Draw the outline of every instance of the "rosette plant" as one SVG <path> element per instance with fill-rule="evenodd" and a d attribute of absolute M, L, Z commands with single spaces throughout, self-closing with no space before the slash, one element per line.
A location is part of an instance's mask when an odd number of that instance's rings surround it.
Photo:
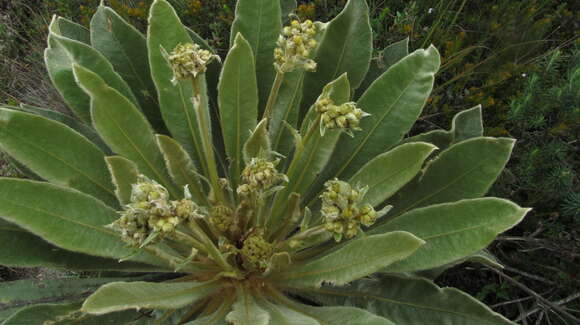
<path fill-rule="evenodd" d="M 0 264 L 24 267 L 40 266 L 74 271 L 75 278 L 57 279 L 39 288 L 25 281 L 3 283 L 0 289 L 3 324 L 233 324 L 244 325 L 289 324 L 399 324 L 513 324 L 458 289 L 438 288 L 430 279 L 448 267 L 469 259 L 501 267 L 483 250 L 497 235 L 518 223 L 528 211 L 502 198 L 482 198 L 506 164 L 514 142 L 510 139 L 483 137 L 480 107 L 458 113 L 451 128 L 405 138 L 428 99 L 441 60 L 434 46 L 408 53 L 406 40 L 392 45 L 373 60 L 368 8 L 364 0 L 350 0 L 340 14 L 328 23 L 302 21 L 290 14 L 293 1 L 239 0 L 231 32 L 231 46 L 223 62 L 199 36 L 184 26 L 167 0 L 157 0 L 151 5 L 147 35 L 140 33 L 102 3 L 92 19 L 89 30 L 58 16 L 51 21 L 45 60 L 51 78 L 73 115 L 25 105 L 0 108 L 0 146 L 29 179 L 0 178 Z"/>

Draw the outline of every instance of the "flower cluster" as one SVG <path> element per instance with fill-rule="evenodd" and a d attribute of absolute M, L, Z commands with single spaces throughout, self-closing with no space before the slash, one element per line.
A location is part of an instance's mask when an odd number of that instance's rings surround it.
<path fill-rule="evenodd" d="M 231 227 L 233 223 L 234 219 L 234 213 L 233 209 L 227 206 L 223 205 L 212 206 L 210 214 L 209 222 L 215 226 L 219 231 L 226 233 Z"/>
<path fill-rule="evenodd" d="M 112 227 L 121 232 L 123 240 L 133 246 L 138 247 L 153 243 L 162 238 L 164 234 L 172 233 L 180 223 L 191 218 L 198 217 L 198 208 L 196 204 L 187 198 L 175 201 L 169 201 L 169 195 L 166 189 L 159 184 L 141 175 L 138 182 L 132 186 L 131 203 L 125 206 L 125 210 L 121 212 L 121 217 L 113 223 Z"/>
<path fill-rule="evenodd" d="M 348 102 L 341 105 L 335 105 L 333 101 L 329 98 L 325 97 L 320 99 L 315 103 L 315 107 L 321 118 L 321 129 L 334 129 L 338 128 L 346 130 L 347 132 L 362 130 L 359 126 L 361 119 L 369 114 L 356 107 L 355 102 Z"/>
<path fill-rule="evenodd" d="M 324 225 L 325 229 L 333 234 L 336 241 L 340 241 L 342 237 L 351 238 L 355 236 L 359 233 L 361 224 L 368 227 L 376 222 L 377 214 L 371 205 L 367 204 L 360 206 L 359 205 L 367 189 L 354 188 L 348 183 L 335 179 L 325 183 L 325 190 L 321 196 L 322 202 L 321 213 L 324 219 Z"/>
<path fill-rule="evenodd" d="M 290 26 L 285 27 L 277 42 L 278 47 L 274 51 L 275 59 L 275 66 L 278 72 L 283 73 L 294 71 L 296 69 L 304 69 L 307 71 L 314 71 L 316 68 L 316 62 L 309 58 L 317 44 L 314 38 L 317 32 L 316 27 L 312 21 L 308 20 L 301 23 L 297 20 L 293 20 Z"/>
<path fill-rule="evenodd" d="M 241 195 L 246 195 L 252 192 L 263 192 L 284 181 L 288 181 L 287 176 L 277 171 L 276 166 L 279 162 L 279 160 L 272 161 L 262 158 L 252 158 L 242 172 L 242 179 L 244 183 L 238 187 L 237 192 Z"/>
<path fill-rule="evenodd" d="M 218 57 L 207 50 L 201 49 L 198 44 L 190 43 L 185 44 L 180 44 L 175 47 L 168 57 L 170 63 L 173 70 L 174 76 L 173 82 L 177 82 L 177 80 L 185 80 L 187 79 L 196 78 L 198 74 L 205 72 L 208 64 L 215 59 L 220 59 Z"/>
<path fill-rule="evenodd" d="M 257 270 L 264 271 L 267 267 L 271 257 L 273 254 L 273 245 L 264 239 L 263 232 L 257 231 L 244 240 L 240 253 L 243 260 L 244 267 L 250 270 Z"/>

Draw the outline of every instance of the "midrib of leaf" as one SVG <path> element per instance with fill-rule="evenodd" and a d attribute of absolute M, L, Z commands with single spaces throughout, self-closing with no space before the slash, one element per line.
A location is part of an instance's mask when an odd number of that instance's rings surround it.
<path fill-rule="evenodd" d="M 34 142 L 30 142 L 24 139 L 25 138 L 20 138 L 12 133 L 5 131 L 4 132 L 16 138 L 18 138 L 23 142 L 36 149 L 54 158 L 55 160 L 59 161 L 63 164 L 74 170 L 79 174 L 83 176 L 89 180 L 98 187 L 104 190 L 114 196 L 115 196 L 114 192 L 95 180 L 87 174 L 77 168 L 73 165 L 68 164 L 67 161 L 62 159 L 58 156 L 50 152 L 45 150 L 41 147 L 36 145 Z"/>
<path fill-rule="evenodd" d="M 442 192 L 461 180 L 463 178 L 468 174 L 469 174 L 480 167 L 478 166 L 484 165 L 484 164 L 480 162 L 481 163 L 461 174 L 457 177 L 452 179 L 452 181 L 447 184 L 443 186 L 439 189 L 434 191 L 427 195 L 423 198 L 408 206 L 402 211 L 398 214 L 390 218 L 390 220 L 392 220 L 400 216 L 406 212 L 420 204 L 425 201 Z"/>
<path fill-rule="evenodd" d="M 240 82 L 241 68 L 241 64 L 237 64 L 237 78 L 235 78 L 236 88 L 235 86 L 236 96 L 236 125 L 235 129 L 236 135 L 235 162 L 236 167 L 235 168 L 235 174 L 234 179 L 240 175 L 241 163 L 241 150 L 242 152 L 241 143 L 241 137 L 240 106 Z"/>
<path fill-rule="evenodd" d="M 301 185 L 302 181 L 305 176 L 312 161 L 317 151 L 316 149 L 318 148 L 322 139 L 322 138 L 317 132 L 317 137 L 316 142 L 309 154 L 308 158 L 306 162 L 305 167 L 302 168 L 303 172 L 301 173 L 300 174 L 296 182 L 291 188 L 290 193 L 294 192 L 295 189 Z"/>
<path fill-rule="evenodd" d="M 10 201 L 4 200 L 3 201 L 8 203 L 8 205 L 13 205 L 20 208 L 24 208 L 24 210 L 31 210 L 43 214 L 50 216 L 78 225 L 89 228 L 108 235 L 112 235 L 116 237 L 117 234 L 114 232 L 98 226 L 88 224 L 72 219 L 68 219 L 66 216 L 58 215 L 42 209 L 25 205 Z M 2 201 L 2 198 L 0 198 L 0 201 Z"/>
<path fill-rule="evenodd" d="M 345 52 L 346 50 L 347 40 L 349 40 L 352 35 L 353 29 L 356 24 L 355 22 L 348 24 L 348 30 L 344 39 L 342 46 L 341 55 L 340 53 L 339 59 L 337 63 L 336 68 L 333 74 L 331 79 L 335 79 L 339 74 L 340 68 L 342 67 L 342 63 L 344 59 Z"/>
<path fill-rule="evenodd" d="M 392 105 L 390 105 L 386 111 L 365 136 L 346 162 L 343 165 L 335 175 L 334 177 L 338 177 L 350 164 L 354 158 L 366 144 L 366 143 L 370 137 L 375 131 L 386 117 L 392 112 L 392 110 L 411 86 L 416 79 L 419 73 L 416 73 L 415 75 L 405 87 L 399 96 L 395 100 Z"/>
<path fill-rule="evenodd" d="M 159 295 L 160 294 L 156 294 L 153 298 L 155 299 L 151 299 L 147 300 L 148 305 L 149 304 L 160 301 L 163 301 L 169 298 L 179 297 L 179 296 L 196 293 L 196 292 L 215 284 L 212 282 L 209 283 L 206 283 L 195 287 L 181 290 Z M 132 305 L 130 304 L 124 304 L 127 305 Z"/>
<path fill-rule="evenodd" d="M 134 66 L 133 62 L 130 58 L 123 45 L 118 39 L 114 31 L 110 33 L 114 39 L 120 45 L 121 52 L 129 64 L 130 69 L 133 71 L 134 75 L 141 85 L 146 91 L 150 91 L 148 87 L 145 83 L 140 74 L 139 74 Z M 160 105 L 159 104 L 157 100 L 154 96 L 145 96 L 151 99 L 156 105 Z M 105 18 L 109 19 L 109 16 Z"/>
<path fill-rule="evenodd" d="M 368 185 L 370 189 L 371 188 L 372 188 L 387 181 L 388 181 L 388 179 L 393 177 L 403 172 L 404 171 L 411 169 L 415 166 L 413 165 L 409 165 L 411 166 L 404 167 L 400 169 L 395 171 L 387 176 L 379 179 L 380 180 L 372 184 L 362 184 L 364 185 Z"/>
<path fill-rule="evenodd" d="M 299 288 L 298 291 L 312 292 L 330 295 L 350 297 L 354 296 L 368 299 L 372 299 L 389 303 L 399 305 L 408 306 L 417 309 L 421 309 L 438 312 L 446 313 L 450 314 L 464 318 L 468 320 L 474 320 L 481 321 L 481 318 L 476 318 L 469 314 L 462 313 L 456 312 L 452 310 L 447 310 L 433 307 L 429 306 L 421 305 L 395 300 L 389 299 L 384 297 L 356 291 L 344 291 L 338 292 L 321 289 L 306 289 Z M 486 320 L 486 324 L 495 325 L 495 323 L 488 323 Z M 443 290 L 439 289 L 439 293 Z"/>
<path fill-rule="evenodd" d="M 147 165 L 152 172 L 157 176 L 160 181 L 162 181 L 168 185 L 166 179 L 161 175 L 157 169 L 145 156 L 138 147 L 132 140 L 125 132 L 123 128 L 118 124 L 115 118 L 111 118 L 107 113 L 107 117 L 113 122 L 116 127 L 122 134 L 130 144 L 133 149 L 134 149 Z M 172 194 L 176 197 L 180 196 L 172 190 L 172 186 L 167 186 L 168 191 L 173 192 Z"/>

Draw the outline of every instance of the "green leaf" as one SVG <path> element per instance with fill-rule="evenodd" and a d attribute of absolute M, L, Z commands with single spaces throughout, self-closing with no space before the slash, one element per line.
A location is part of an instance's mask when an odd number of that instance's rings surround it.
<path fill-rule="evenodd" d="M 393 65 L 405 57 L 409 54 L 408 47 L 409 39 L 408 37 L 400 41 L 391 44 L 381 51 L 379 53 L 377 57 L 372 60 L 368 71 L 360 86 L 356 92 L 355 98 L 359 98 L 366 91 L 370 85 Z"/>
<path fill-rule="evenodd" d="M 186 185 L 197 203 L 203 205 L 207 204 L 207 199 L 204 193 L 202 185 L 193 162 L 183 147 L 175 140 L 167 136 L 161 135 L 157 135 L 157 142 L 164 156 L 166 165 L 170 175 L 175 183 L 180 189 L 184 189 Z"/>
<path fill-rule="evenodd" d="M 317 290 L 315 297 L 326 304 L 339 305 L 349 304 L 363 309 L 372 308 L 374 313 L 388 318 L 398 325 L 414 325 L 418 324 L 441 325 L 516 325 L 514 323 L 494 312 L 482 303 L 465 293 L 453 288 L 440 288 L 427 279 L 381 274 L 372 279 L 363 279 L 355 282 L 348 287 L 341 288 L 327 287 Z"/>
<path fill-rule="evenodd" d="M 62 123 L 79 133 L 99 147 L 104 153 L 109 153 L 110 149 L 108 147 L 93 128 L 73 117 L 51 110 L 32 106 L 25 104 L 20 104 L 20 107 L 11 107 L 9 108 L 37 115 Z"/>
<path fill-rule="evenodd" d="M 118 207 L 109 174 L 104 160 L 105 154 L 94 144 L 70 128 L 62 124 L 37 115 L 6 109 L 0 107 L 0 148 L 44 179 L 59 185 L 76 189 L 96 197 L 111 206 Z"/>
<path fill-rule="evenodd" d="M 303 111 L 307 109 L 314 103 L 324 86 L 346 72 L 353 92 L 359 86 L 367 72 L 370 64 L 372 53 L 372 33 L 368 13 L 368 7 L 365 0 L 349 0 L 342 12 L 329 22 L 324 31 L 314 60 L 317 64 L 316 72 L 306 74 L 304 82 L 304 93 L 301 106 Z"/>
<path fill-rule="evenodd" d="M 182 144 L 190 155 L 197 167 L 205 170 L 202 145 L 200 134 L 197 128 L 198 124 L 192 100 L 193 96 L 193 87 L 191 82 L 178 82 L 175 86 L 172 82 L 173 72 L 171 67 L 163 55 L 162 50 L 170 52 L 179 44 L 193 43 L 188 32 L 179 19 L 175 11 L 166 0 L 156 0 L 151 7 L 150 11 L 147 43 L 152 76 L 154 82 L 157 89 L 162 117 L 173 138 Z"/>
<path fill-rule="evenodd" d="M 402 273 L 430 269 L 450 263 L 477 252 L 491 243 L 497 235 L 511 228 L 522 220 L 525 215 L 530 209 L 524 209 L 507 200 L 495 198 L 480 198 L 449 203 L 439 204 L 413 210 L 372 230 L 371 233 L 379 233 L 395 231 L 408 231 L 425 241 L 425 245 L 418 249 L 413 255 L 406 259 L 388 266 L 384 271 Z"/>
<path fill-rule="evenodd" d="M 70 304 L 40 304 L 23 308 L 19 310 L 5 320 L 1 325 L 18 325 L 41 324 L 63 324 L 59 321 L 73 315 L 78 309 L 80 305 L 79 303 L 72 303 Z"/>
<path fill-rule="evenodd" d="M 315 307 L 303 305 L 296 309 L 302 313 L 311 317 L 318 321 L 322 325 L 332 325 L 336 324 L 345 325 L 394 325 L 396 324 L 382 317 L 373 314 L 365 310 L 351 307 Z"/>
<path fill-rule="evenodd" d="M 297 129 L 300 106 L 300 101 L 302 97 L 302 89 L 305 71 L 294 71 L 285 74 L 280 88 L 276 102 L 272 111 L 272 115 L 270 123 L 270 132 L 273 144 L 272 143 L 273 150 L 283 155 L 288 155 L 293 148 L 293 136 L 291 130 L 288 129 L 288 125 Z"/>
<path fill-rule="evenodd" d="M 404 144 L 374 158 L 361 168 L 349 181 L 350 184 L 359 184 L 362 186 L 370 186 L 363 199 L 363 203 L 368 203 L 374 206 L 379 205 L 391 196 L 412 179 L 421 169 L 426 158 L 437 148 L 429 143 L 416 142 L 412 143 Z"/>
<path fill-rule="evenodd" d="M 393 219 L 409 210 L 429 205 L 481 197 L 486 193 L 503 169 L 509 158 L 514 144 L 514 139 L 498 138 L 478 137 L 454 145 L 441 153 L 437 158 L 430 162 L 421 176 L 409 183 L 386 202 L 394 207 L 385 219 Z"/>
<path fill-rule="evenodd" d="M 49 74 L 53 83 L 66 102 L 74 113 L 85 122 L 89 122 L 90 118 L 89 101 L 87 97 L 75 82 L 73 71 L 73 65 L 80 65 L 95 72 L 111 86 L 135 104 L 138 102 L 127 84 L 115 71 L 110 62 L 100 53 L 88 45 L 62 36 L 57 23 L 59 19 L 55 17 L 52 22 L 49 28 L 50 31 L 48 40 L 49 46 L 45 53 L 45 58 Z"/>
<path fill-rule="evenodd" d="M 225 60 L 220 78 L 218 98 L 220 117 L 226 152 L 229 159 L 232 188 L 236 188 L 244 165 L 242 153 L 244 145 L 250 135 L 250 131 L 256 127 L 256 121 L 258 117 L 258 92 L 254 60 L 251 47 L 241 34 L 238 34 Z"/>
<path fill-rule="evenodd" d="M 457 143 L 472 138 L 483 136 L 483 127 L 481 105 L 478 105 L 472 108 L 462 111 L 456 114 L 453 119 L 451 128 L 449 131 L 441 130 L 436 130 L 417 135 L 404 140 L 403 143 L 420 141 L 434 144 L 441 150 L 447 149 L 452 144 Z"/>
<path fill-rule="evenodd" d="M 60 17 L 57 18 L 58 29 L 61 35 L 67 38 L 71 39 L 90 45 L 90 33 L 88 29 L 83 26 L 76 23 L 67 19 Z"/>
<path fill-rule="evenodd" d="M 452 125 L 452 130 L 454 137 L 454 143 L 456 143 L 469 139 L 483 136 L 483 127 L 481 105 L 478 105 L 470 109 L 466 110 L 459 113 L 453 118 Z"/>
<path fill-rule="evenodd" d="M 258 157 L 261 153 L 269 156 L 271 152 L 271 148 L 270 139 L 268 133 L 267 124 L 267 120 L 265 119 L 260 122 L 252 132 L 250 136 L 244 145 L 243 150 L 243 156 L 245 161 L 248 162 L 251 158 Z"/>
<path fill-rule="evenodd" d="M 134 162 L 142 173 L 164 185 L 174 197 L 178 197 L 182 194 L 171 181 L 165 167 L 163 157 L 158 147 L 151 127 L 145 118 L 131 102 L 114 89 L 108 86 L 98 75 L 87 69 L 75 65 L 74 69 L 75 77 L 86 92 L 90 94 L 92 101 L 91 113 L 94 127 L 113 151 Z"/>
<path fill-rule="evenodd" d="M 131 88 L 149 121 L 160 131 L 164 129 L 158 102 L 156 89 L 152 79 L 149 63 L 146 38 L 140 32 L 127 22 L 112 9 L 101 4 L 91 19 L 91 38 L 92 46 L 105 56 L 111 63 L 115 69 L 124 79 Z"/>
<path fill-rule="evenodd" d="M 77 191 L 43 182 L 39 182 L 20 179 L 0 178 L 0 217 L 21 227 L 57 246 L 75 252 L 85 253 L 91 255 L 121 259 L 133 253 L 119 238 L 115 232 L 104 227 L 118 218 L 117 212 L 100 201 L 92 197 Z M 152 262 L 146 255 L 141 254 L 132 259 L 136 261 Z"/>
<path fill-rule="evenodd" d="M 409 130 L 419 115 L 432 89 L 435 74 L 439 68 L 440 62 L 439 52 L 432 46 L 426 50 L 417 50 L 394 65 L 370 86 L 358 101 L 357 105 L 364 111 L 372 115 L 362 119 L 360 125 L 363 130 L 358 132 L 354 138 L 342 136 L 337 146 L 341 150 L 336 150 L 331 159 L 333 163 L 319 179 L 319 187 L 324 180 L 336 177 L 343 179 L 348 178 L 361 168 L 366 162 L 397 144 Z"/>
<path fill-rule="evenodd" d="M 286 306 L 277 304 L 273 304 L 268 302 L 264 300 L 260 304 L 268 313 L 270 316 L 270 324 L 283 325 L 321 325 L 318 321 L 302 312 L 302 310 L 298 311 Z"/>
<path fill-rule="evenodd" d="M 264 108 L 267 99 L 275 77 L 274 60 L 274 50 L 276 46 L 276 42 L 280 34 L 282 27 L 281 9 L 279 1 L 269 0 L 238 0 L 236 5 L 235 18 L 231 28 L 230 41 L 230 48 L 234 46 L 236 34 L 241 33 L 251 46 L 255 59 L 257 83 L 260 101 L 260 110 Z"/>
<path fill-rule="evenodd" d="M 214 282 L 197 283 L 193 282 L 167 283 L 139 282 L 116 282 L 107 284 L 99 288 L 97 291 L 87 298 L 82 307 L 82 311 L 92 314 L 98 315 L 116 311 L 131 309 L 175 309 L 184 307 L 197 301 L 212 293 L 218 289 L 219 285 Z"/>
<path fill-rule="evenodd" d="M 112 177 L 112 180 L 115 186 L 115 193 L 122 206 L 129 204 L 131 196 L 133 184 L 137 183 L 140 173 L 136 164 L 129 160 L 120 156 L 111 156 L 105 158 L 109 171 Z"/>
<path fill-rule="evenodd" d="M 288 268 L 285 272 L 275 274 L 276 280 L 280 280 L 290 287 L 319 287 L 324 281 L 337 285 L 342 285 L 373 273 L 390 264 L 408 257 L 420 247 L 424 242 L 410 233 L 397 231 L 389 233 L 359 238 L 349 242 L 342 247 L 324 256 L 311 261 Z"/>
<path fill-rule="evenodd" d="M 72 270 L 87 271 L 111 271 L 115 270 L 134 271 L 152 271 L 153 267 L 143 264 L 124 262 L 120 262 L 116 260 L 92 256 L 73 252 L 61 249 L 17 226 L 0 219 L 0 247 L 8 247 L 12 248 L 0 250 L 0 265 L 15 267 L 43 267 Z"/>
<path fill-rule="evenodd" d="M 255 299 L 247 289 L 243 288 L 239 288 L 237 291 L 237 299 L 233 306 L 232 311 L 226 315 L 226 320 L 233 325 L 266 325 L 270 324 L 270 317 L 269 313 L 256 303 Z"/>
<path fill-rule="evenodd" d="M 280 218 L 288 203 L 287 199 L 291 193 L 296 193 L 302 196 L 310 189 L 310 186 L 317 176 L 324 168 L 327 164 L 338 140 L 341 134 L 341 130 L 326 130 L 324 135 L 321 134 L 319 126 L 320 120 L 315 108 L 314 104 L 306 117 L 302 132 L 305 136 L 303 141 L 294 153 L 293 157 L 286 173 L 289 179 L 289 183 L 280 191 L 276 195 L 273 205 L 271 217 L 267 222 L 274 222 L 274 228 L 280 220 Z M 336 105 L 341 105 L 349 100 L 351 90 L 347 76 L 344 74 L 337 79 L 326 85 L 323 91 L 324 96 L 328 95 L 333 100 Z"/>
<path fill-rule="evenodd" d="M 66 303 L 75 302 L 84 299 L 87 293 L 93 292 L 102 285 L 114 281 L 119 281 L 123 278 L 110 278 L 106 277 L 98 278 L 57 278 L 52 277 L 45 279 L 30 279 L 4 282 L 0 283 L 0 312 L 2 315 L 13 314 L 21 308 L 42 303 Z M 130 281 L 137 278 L 125 278 L 124 281 Z M 43 324 L 41 323 L 22 323 L 23 325 L 34 324 Z"/>

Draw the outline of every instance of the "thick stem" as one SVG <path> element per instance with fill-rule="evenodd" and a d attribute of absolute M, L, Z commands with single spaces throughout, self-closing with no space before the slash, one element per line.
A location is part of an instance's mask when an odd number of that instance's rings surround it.
<path fill-rule="evenodd" d="M 219 184 L 219 176 L 216 163 L 209 126 L 210 121 L 207 115 L 209 111 L 208 103 L 205 102 L 204 97 L 201 93 L 200 76 L 192 79 L 192 83 L 194 92 L 194 109 L 196 113 L 197 120 L 199 127 L 203 150 L 207 165 L 209 179 L 216 201 L 224 203 L 227 203 L 224 195 L 222 189 Z M 196 102 L 198 107 L 195 107 Z"/>
<path fill-rule="evenodd" d="M 277 99 L 280 88 L 282 84 L 284 78 L 284 74 L 280 72 L 277 72 L 272 89 L 271 89 L 267 103 L 264 112 L 263 118 L 266 119 L 270 119 L 270 118 L 272 114 L 273 108 Z"/>

